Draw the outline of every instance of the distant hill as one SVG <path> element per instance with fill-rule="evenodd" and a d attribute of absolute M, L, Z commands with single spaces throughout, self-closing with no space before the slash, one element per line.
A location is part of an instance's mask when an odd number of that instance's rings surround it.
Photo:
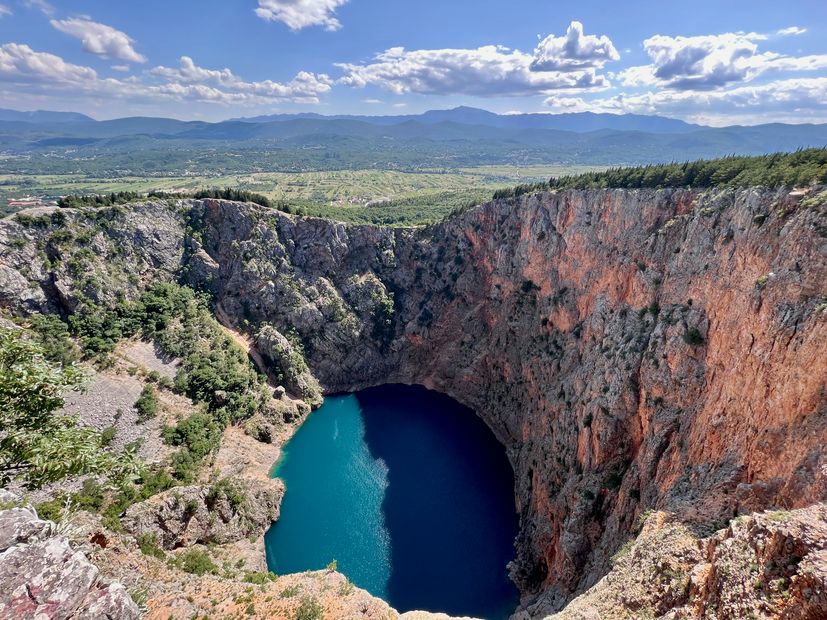
<path fill-rule="evenodd" d="M 627 131 L 643 131 L 655 133 L 680 133 L 699 129 L 703 126 L 690 124 L 680 120 L 663 117 L 629 114 L 614 114 L 583 112 L 579 113 L 547 114 L 543 113 L 503 115 L 472 107 L 462 106 L 447 110 L 434 110 L 415 115 L 367 116 L 353 115 L 336 115 L 326 116 L 312 113 L 296 114 L 280 114 L 234 119 L 239 121 L 261 123 L 301 119 L 330 120 L 358 120 L 369 124 L 386 126 L 410 122 L 429 124 L 451 122 L 463 124 L 515 129 L 548 129 L 564 131 L 587 132 L 604 129 Z"/>
<path fill-rule="evenodd" d="M 0 121 L 14 121 L 34 123 L 51 123 L 55 122 L 60 123 L 95 122 L 92 118 L 83 114 L 71 112 L 65 112 L 45 111 L 41 110 L 35 111 L 19 111 L 0 108 Z"/>
<path fill-rule="evenodd" d="M 97 121 L 83 115 L 59 112 L 28 112 L 0 111 L 0 149 L 8 156 L 0 162 L 0 174 L 57 174 L 82 172 L 107 176 L 134 174 L 200 174 L 217 175 L 263 171 L 287 171 L 377 169 L 402 170 L 443 169 L 502 164 L 525 166 L 547 164 L 612 166 L 663 163 L 734 155 L 754 155 L 827 145 L 827 124 L 771 124 L 752 126 L 707 127 L 655 116 L 582 113 L 501 115 L 474 108 L 463 107 L 414 115 L 384 116 L 325 116 L 317 114 L 282 114 L 212 123 L 148 117 L 135 117 Z"/>

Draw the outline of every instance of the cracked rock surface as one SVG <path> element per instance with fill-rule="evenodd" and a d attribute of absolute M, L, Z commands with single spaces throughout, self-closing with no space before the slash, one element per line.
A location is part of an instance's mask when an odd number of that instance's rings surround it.
<path fill-rule="evenodd" d="M 71 619 L 130 620 L 139 618 L 139 609 L 121 584 L 107 582 L 102 579 L 98 570 L 81 551 L 73 549 L 66 537 L 55 534 L 55 524 L 38 518 L 31 510 L 20 508 L 0 511 L 0 618 L 11 620 Z"/>

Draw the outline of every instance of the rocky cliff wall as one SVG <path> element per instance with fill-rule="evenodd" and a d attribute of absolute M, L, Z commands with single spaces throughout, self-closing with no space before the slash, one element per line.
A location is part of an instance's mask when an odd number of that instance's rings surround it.
<path fill-rule="evenodd" d="M 474 408 L 506 446 L 514 468 L 521 532 L 512 573 L 532 614 L 556 608 L 609 571 L 609 558 L 632 533 L 640 513 L 651 508 L 667 510 L 699 530 L 714 529 L 735 514 L 773 506 L 797 508 L 827 497 L 827 311 L 827 218 L 823 205 L 773 190 L 576 191 L 534 195 L 483 205 L 439 225 L 419 230 L 375 228 L 293 217 L 237 203 L 210 200 L 133 207 L 110 214 L 65 212 L 69 227 L 86 235 L 93 251 L 75 260 L 76 248 L 48 241 L 64 224 L 23 225 L 7 218 L 0 227 L 0 302 L 17 310 L 69 310 L 80 293 L 104 299 L 133 294 L 152 278 L 178 278 L 211 291 L 226 316 L 253 335 L 266 324 L 300 344 L 312 372 L 328 393 L 389 382 L 420 383 L 444 392 Z"/>

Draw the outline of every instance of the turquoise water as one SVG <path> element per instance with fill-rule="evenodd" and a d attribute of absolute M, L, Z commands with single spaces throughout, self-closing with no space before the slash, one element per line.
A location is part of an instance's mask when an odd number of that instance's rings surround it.
<path fill-rule="evenodd" d="M 278 574 L 322 569 L 335 559 L 339 570 L 360 587 L 384 599 L 401 612 L 417 609 L 493 619 L 506 618 L 516 607 L 518 595 L 505 570 L 513 555 L 518 523 L 514 507 L 513 474 L 502 447 L 476 414 L 447 397 L 420 387 L 390 385 L 326 399 L 325 404 L 308 419 L 286 446 L 274 472 L 287 484 L 279 521 L 268 531 L 265 539 L 268 567 Z"/>

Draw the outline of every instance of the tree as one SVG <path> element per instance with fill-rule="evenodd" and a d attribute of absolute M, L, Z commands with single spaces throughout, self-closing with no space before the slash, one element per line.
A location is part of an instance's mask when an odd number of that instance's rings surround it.
<path fill-rule="evenodd" d="M 139 474 L 140 467 L 132 450 L 119 456 L 105 450 L 101 433 L 95 429 L 79 426 L 76 418 L 55 413 L 63 404 L 63 394 L 68 390 L 78 388 L 83 376 L 74 365 L 62 366 L 47 360 L 43 346 L 27 339 L 22 331 L 2 330 L 0 334 L 0 484 L 5 484 L 14 479 L 20 479 L 27 488 L 39 488 L 46 484 L 77 474 L 106 474 L 112 482 L 120 482 Z"/>

